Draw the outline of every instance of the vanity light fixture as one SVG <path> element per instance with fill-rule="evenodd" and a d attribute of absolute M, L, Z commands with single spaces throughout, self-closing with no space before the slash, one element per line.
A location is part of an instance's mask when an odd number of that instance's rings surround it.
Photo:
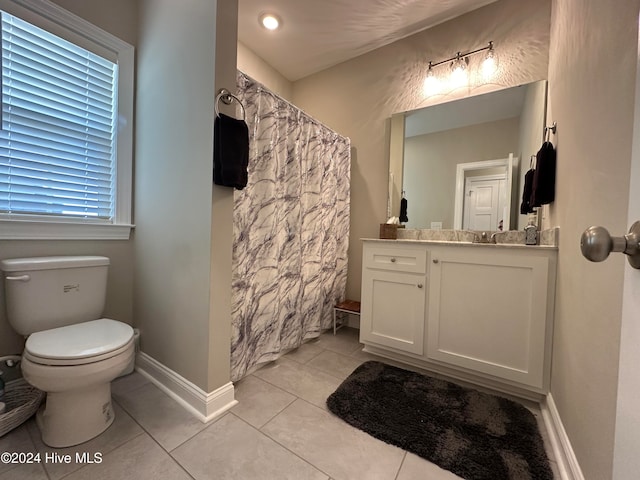
<path fill-rule="evenodd" d="M 491 79 L 497 70 L 497 59 L 493 42 L 489 41 L 487 46 L 464 53 L 458 52 L 453 57 L 437 62 L 430 61 L 424 85 L 425 94 L 430 95 L 437 93 L 440 89 L 441 83 L 435 75 L 434 68 L 444 64 L 449 64 L 450 68 L 450 75 L 449 80 L 451 87 L 456 88 L 467 85 L 469 78 L 469 71 L 470 57 L 481 52 L 486 52 L 480 68 L 483 79 L 487 80 Z"/>
<path fill-rule="evenodd" d="M 282 23 L 279 17 L 272 13 L 262 13 L 259 17 L 259 23 L 265 28 L 272 31 L 278 29 Z"/>

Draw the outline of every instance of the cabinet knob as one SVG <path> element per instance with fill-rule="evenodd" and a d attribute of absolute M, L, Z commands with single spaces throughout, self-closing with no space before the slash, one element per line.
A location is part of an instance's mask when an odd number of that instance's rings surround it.
<path fill-rule="evenodd" d="M 393 263 L 395 263 L 396 262 L 396 258 L 392 258 L 389 260 Z"/>
<path fill-rule="evenodd" d="M 422 283 L 418 283 L 417 286 L 420 290 L 421 289 L 423 288 L 423 284 Z"/>
<path fill-rule="evenodd" d="M 436 264 L 440 263 L 439 262 L 439 260 L 437 259 L 433 259 L 433 263 Z"/>

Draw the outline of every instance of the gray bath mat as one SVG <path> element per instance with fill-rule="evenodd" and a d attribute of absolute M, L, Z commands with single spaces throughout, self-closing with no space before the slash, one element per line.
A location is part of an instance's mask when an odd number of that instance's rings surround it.
<path fill-rule="evenodd" d="M 345 421 L 379 439 L 416 454 L 467 480 L 552 480 L 553 476 L 535 418 L 531 412 L 519 403 L 440 380 L 370 360 L 357 368 L 327 400 L 329 410 Z"/>

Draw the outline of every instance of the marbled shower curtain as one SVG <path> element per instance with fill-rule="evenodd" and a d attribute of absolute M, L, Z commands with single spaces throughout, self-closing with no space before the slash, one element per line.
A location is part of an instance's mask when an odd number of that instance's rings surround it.
<path fill-rule="evenodd" d="M 275 359 L 288 350 L 300 346 L 304 340 L 315 337 L 331 326 L 334 304 L 343 299 L 346 286 L 350 191 L 350 141 L 330 129 L 244 74 L 238 73 L 238 96 L 245 107 L 250 136 L 249 179 L 246 189 L 235 192 L 232 303 L 231 379 L 235 381 L 241 378 L 256 365 Z"/>

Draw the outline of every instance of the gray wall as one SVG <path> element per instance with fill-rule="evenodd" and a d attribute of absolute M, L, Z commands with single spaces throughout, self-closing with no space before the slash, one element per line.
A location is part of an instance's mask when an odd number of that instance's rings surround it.
<path fill-rule="evenodd" d="M 269 88 L 273 92 L 290 101 L 293 94 L 293 83 L 288 80 L 256 54 L 242 43 L 238 41 L 237 46 L 237 68 L 243 72 Z"/>
<path fill-rule="evenodd" d="M 206 391 L 212 391 L 228 382 L 230 378 L 231 322 L 231 289 L 233 234 L 233 189 L 213 185 L 212 200 L 212 212 L 210 224 L 211 240 L 210 250 L 211 254 L 209 296 L 209 327 L 208 331 L 209 353 L 207 361 L 208 373 L 208 382 Z M 226 0 L 217 4 L 216 33 L 215 93 L 224 88 L 231 91 L 235 90 L 237 67 L 237 46 L 238 0 Z M 222 106 L 220 110 L 230 115 L 239 114 L 240 110 L 236 105 Z"/>
<path fill-rule="evenodd" d="M 612 477 L 622 306 L 622 291 L 625 261 L 622 255 L 614 254 L 604 263 L 589 263 L 580 255 L 579 242 L 582 231 L 591 225 L 603 225 L 617 236 L 628 231 L 629 185 L 637 56 L 639 1 L 609 2 L 587 2 L 580 0 L 553 0 L 549 69 L 550 115 L 547 122 L 557 121 L 557 197 L 550 209 L 550 223 L 561 226 L 561 238 L 559 251 L 551 392 L 585 477 L 589 479 L 607 479 Z M 623 479 L 637 477 L 637 470 L 631 475 L 617 477 Z M 635 418 L 638 411 L 636 396 Z M 634 417 L 624 422 L 635 422 Z"/>
<path fill-rule="evenodd" d="M 547 85 L 543 82 L 539 82 L 528 86 L 522 112 L 520 119 L 519 148 L 519 162 L 518 175 L 514 177 L 514 182 L 517 187 L 516 206 L 516 211 L 514 217 L 514 223 L 511 228 L 521 230 L 528 224 L 528 215 L 520 215 L 520 208 L 524 187 L 524 177 L 530 168 L 530 163 L 531 155 L 535 155 L 540 148 L 544 137 L 545 114 L 546 106 L 545 98 L 547 91 Z"/>
<path fill-rule="evenodd" d="M 229 380 L 231 218 L 232 206 L 230 189 L 214 191 L 212 181 L 213 151 L 213 112 L 218 72 L 217 57 L 224 50 L 233 59 L 228 88 L 232 89 L 235 82 L 235 29 L 229 33 L 231 38 L 220 38 L 216 24 L 218 4 L 209 0 L 141 0 L 137 82 L 136 189 L 135 272 L 134 290 L 136 324 L 140 327 L 143 351 L 206 391 L 214 390 Z M 224 14 L 233 26 L 237 14 L 231 9 Z M 218 302 L 213 305 L 212 288 L 217 284 Z M 210 316 L 217 306 L 219 318 L 210 322 Z M 233 1 L 220 4 L 235 7 Z M 227 49 L 218 51 L 224 41 Z M 216 345 L 222 350 L 212 351 Z"/>
<path fill-rule="evenodd" d="M 8 241 L 0 241 L 0 259 L 33 256 L 66 255 L 103 255 L 111 258 L 111 266 L 109 271 L 107 300 L 104 315 L 116 319 L 133 324 L 133 297 L 132 293 L 133 271 L 133 249 L 131 241 L 94 241 L 90 240 L 74 241 L 13 240 Z M 108 2 L 89 2 L 82 0 L 53 0 L 55 3 L 125 41 L 135 46 L 137 42 L 138 4 L 137 0 L 115 0 Z M 4 289 L 0 287 L 0 355 L 21 353 L 23 348 L 23 339 L 13 332 L 5 318 Z"/>

